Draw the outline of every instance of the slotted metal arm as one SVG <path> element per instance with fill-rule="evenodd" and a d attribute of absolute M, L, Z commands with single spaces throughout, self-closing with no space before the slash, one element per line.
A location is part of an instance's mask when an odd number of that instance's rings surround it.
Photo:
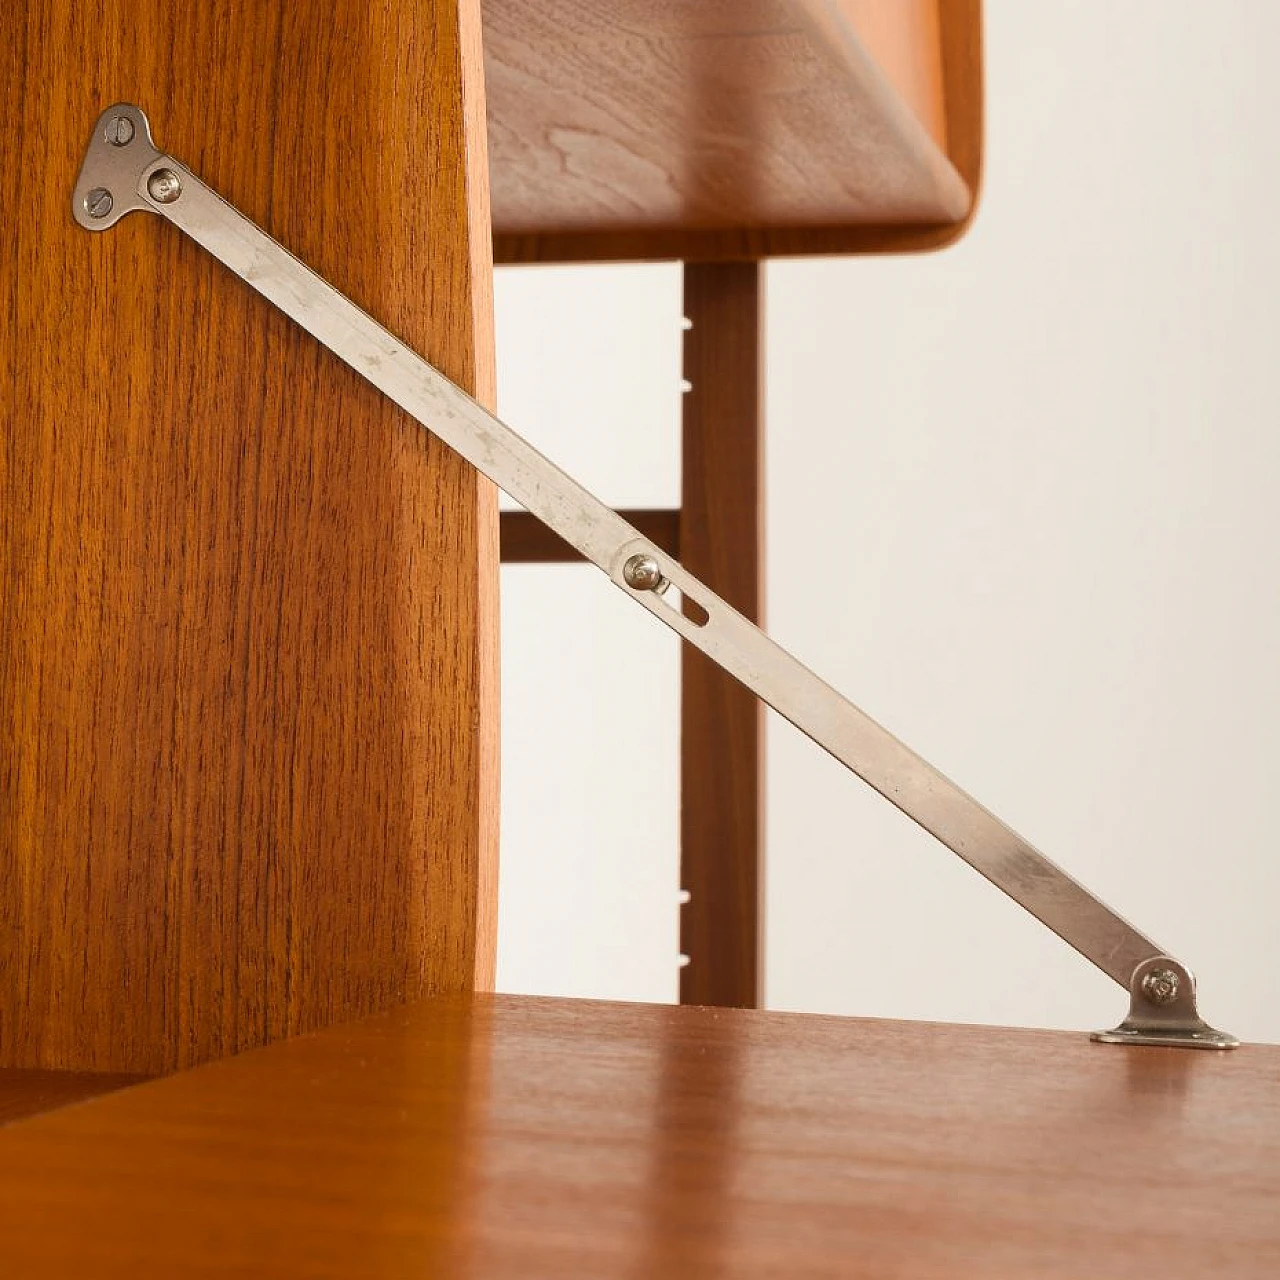
<path fill-rule="evenodd" d="M 154 147 L 146 115 L 134 105 L 110 107 L 96 122 L 73 196 L 73 216 L 86 230 L 103 231 L 132 210 L 155 212 L 190 237 L 603 570 L 619 588 L 714 661 L 1131 993 L 1131 1014 L 1117 1030 L 1096 1034 L 1104 1040 L 1224 1048 L 1238 1043 L 1198 1018 L 1192 974 L 976 801 L 745 619 L 613 511 L 203 184 L 192 172 Z"/>

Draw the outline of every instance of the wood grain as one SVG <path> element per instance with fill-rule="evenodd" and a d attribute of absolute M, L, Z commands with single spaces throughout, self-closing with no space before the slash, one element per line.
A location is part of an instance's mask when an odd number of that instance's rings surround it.
<path fill-rule="evenodd" d="M 422 1005 L 289 1042 L 11 1127 L 0 1133 L 0 1268 L 9 1276 L 268 1275 L 275 1277 L 841 1277 L 850 1280 L 1204 1280 L 1272 1280 L 1280 1271 L 1280 1047 L 1246 1047 L 1231 1054 L 1101 1047 L 1076 1034 L 715 1010 L 481 996 Z"/>
<path fill-rule="evenodd" d="M 580 553 L 530 513 L 521 511 L 505 511 L 500 514 L 501 559 L 505 563 L 534 563 L 577 562 L 585 560 Z M 658 509 L 632 509 L 618 511 L 619 515 L 653 543 L 675 557 L 679 557 L 680 511 Z"/>
<path fill-rule="evenodd" d="M 842 253 L 935 247 L 956 237 L 972 212 L 981 144 L 981 0 L 916 0 L 875 7 L 861 0 L 712 0 L 694 5 L 659 0 L 553 0 L 533 6 L 513 0 L 485 0 L 485 55 L 489 88 L 496 260 L 500 262 L 678 258 L 688 260 L 746 259 L 797 253 Z"/>
<path fill-rule="evenodd" d="M 2 254 L 0 536 L 0 1065 L 152 1072 L 170 1070 L 436 991 L 467 989 L 492 977 L 496 791 L 497 517 L 492 488 L 172 228 L 141 214 L 96 237 L 74 225 L 67 204 L 92 123 L 107 103 L 131 99 L 150 112 L 157 139 L 283 243 L 485 401 L 493 398 L 490 254 L 478 0 L 176 5 L 159 0 L 37 1 L 4 9 L 0 72 L 10 115 L 0 146 Z"/>
<path fill-rule="evenodd" d="M 0 1126 L 107 1093 L 143 1081 L 148 1077 L 123 1074 L 0 1068 Z"/>
<path fill-rule="evenodd" d="M 681 884 L 690 896 L 681 911 L 681 950 L 689 959 L 679 974 L 682 1003 L 754 1007 L 759 999 L 764 770 L 763 708 L 758 698 L 690 645 L 681 645 Z M 762 271 L 757 263 L 700 263 L 684 268 L 684 314 L 691 324 L 684 337 L 683 369 L 690 388 L 683 402 L 681 554 L 683 565 L 749 620 L 763 623 L 763 520 Z"/>

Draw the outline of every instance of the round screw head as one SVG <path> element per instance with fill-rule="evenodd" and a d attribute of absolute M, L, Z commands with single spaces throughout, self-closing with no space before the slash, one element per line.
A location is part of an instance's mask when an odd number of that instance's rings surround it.
<path fill-rule="evenodd" d="M 132 141 L 135 133 L 135 127 L 133 122 L 129 117 L 122 115 L 117 115 L 108 120 L 104 130 L 104 139 L 111 145 L 118 147 L 124 147 Z"/>
<path fill-rule="evenodd" d="M 178 175 L 168 168 L 161 168 L 153 172 L 148 179 L 147 186 L 149 195 L 158 203 L 165 204 L 173 202 L 181 193 L 181 183 Z"/>
<path fill-rule="evenodd" d="M 1175 1000 L 1178 994 L 1180 983 L 1178 974 L 1170 968 L 1159 968 L 1147 973 L 1142 981 L 1142 991 L 1144 996 L 1154 1004 L 1164 1006 Z"/>
<path fill-rule="evenodd" d="M 664 581 L 658 563 L 654 557 L 646 553 L 637 553 L 626 561 L 623 568 L 623 578 L 628 586 L 638 591 L 651 591 L 657 589 Z"/>
<path fill-rule="evenodd" d="M 84 199 L 84 207 L 89 216 L 96 219 L 106 217 L 113 209 L 113 197 L 107 189 L 99 187 L 89 190 Z"/>

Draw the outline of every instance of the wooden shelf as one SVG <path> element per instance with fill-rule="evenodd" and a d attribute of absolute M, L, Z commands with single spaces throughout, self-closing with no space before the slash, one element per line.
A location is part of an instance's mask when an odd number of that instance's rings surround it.
<path fill-rule="evenodd" d="M 0 1143 L 0 1269 L 13 1276 L 251 1274 L 291 1277 L 466 1275 L 475 1277 L 892 1276 L 899 1280 L 1077 1280 L 1081 1277 L 1273 1277 L 1280 1272 L 1280 1047 L 1246 1047 L 1229 1054 L 1094 1046 L 1081 1034 L 509 997 L 425 1003 L 267 1048 L 7 1128 Z"/>
<path fill-rule="evenodd" d="M 484 1 L 484 41 L 496 257 L 499 261 L 645 257 L 719 258 L 928 247 L 959 235 L 974 205 L 981 148 L 981 26 L 978 0 L 902 0 L 892 5 L 861 0 L 611 0 Z"/>

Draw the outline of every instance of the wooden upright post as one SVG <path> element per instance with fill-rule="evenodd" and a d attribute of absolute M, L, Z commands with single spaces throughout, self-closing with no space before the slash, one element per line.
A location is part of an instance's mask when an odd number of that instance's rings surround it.
<path fill-rule="evenodd" d="M 682 646 L 681 857 L 682 885 L 689 895 L 681 917 L 681 947 L 689 962 L 681 971 L 680 996 L 682 1003 L 753 1007 L 759 1002 L 761 868 L 763 829 L 763 725 L 760 701 L 690 645 Z M 762 549 L 761 292 L 759 265 L 748 262 L 685 264 L 684 309 L 691 326 L 685 336 L 684 373 L 691 385 L 684 399 L 680 552 L 683 565 L 750 620 L 761 622 L 763 599 Z"/>
<path fill-rule="evenodd" d="M 0 1064 L 160 1073 L 427 994 L 488 984 L 494 959 L 497 515 L 492 487 L 174 229 L 142 213 L 97 236 L 73 223 L 68 201 L 92 123 L 108 103 L 132 100 L 150 114 L 156 141 L 483 401 L 493 398 L 490 236 L 478 0 L 297 0 L 293 3 L 30 0 L 0 18 L 0 81 L 8 113 L 2 148 L 4 303 L 0 317 Z"/>

